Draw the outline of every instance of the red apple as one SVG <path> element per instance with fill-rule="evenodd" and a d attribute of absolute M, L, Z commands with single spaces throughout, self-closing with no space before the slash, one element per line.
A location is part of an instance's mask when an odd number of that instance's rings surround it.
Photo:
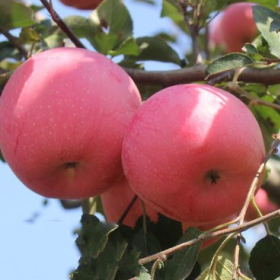
<path fill-rule="evenodd" d="M 135 115 L 124 139 L 123 152 L 122 157 L 125 174 L 130 186 L 139 197 L 161 213 L 173 219 L 193 225 L 200 225 L 213 223 L 229 218 L 241 209 L 252 181 L 264 157 L 265 150 L 262 135 L 257 122 L 249 109 L 238 99 L 226 91 L 208 85 L 196 84 L 188 84 L 169 87 L 155 94 L 144 103 Z"/>
<path fill-rule="evenodd" d="M 60 0 L 62 3 L 68 6 L 70 6 L 78 9 L 89 10 L 95 9 L 102 1 L 103 0 Z"/>
<path fill-rule="evenodd" d="M 256 25 L 254 21 L 252 10 L 253 3 L 242 2 L 230 5 L 225 9 L 221 18 L 217 24 L 213 26 L 213 30 L 211 32 L 212 40 L 218 45 L 223 45 L 227 52 L 240 52 L 245 43 L 249 43 L 253 41 L 257 34 L 257 29 Z M 215 40 L 216 37 L 221 39 L 219 40 Z"/>
<path fill-rule="evenodd" d="M 267 192 L 263 189 L 260 188 L 257 193 L 255 197 L 255 201 L 259 208 L 262 214 L 265 215 L 274 211 L 278 209 L 279 207 L 271 201 L 269 199 Z M 257 212 L 252 204 L 251 204 L 248 209 L 247 213 L 246 214 L 246 220 L 251 220 L 255 219 L 259 217 Z"/>
<path fill-rule="evenodd" d="M 31 58 L 19 67 L 9 80 L 2 94 L 0 108 L 0 147 L 7 162 L 18 177 L 25 185 L 34 191 L 46 197 L 67 198 L 84 198 L 97 195 L 105 191 L 122 175 L 121 156 L 123 137 L 134 114 L 141 104 L 141 99 L 138 91 L 133 81 L 120 67 L 102 55 L 88 50 L 73 48 L 57 48 L 40 53 Z"/>
<path fill-rule="evenodd" d="M 131 189 L 125 177 L 123 179 L 116 183 L 107 191 L 101 195 L 102 203 L 104 211 L 106 217 L 108 222 L 117 223 L 127 208 L 130 203 L 134 198 L 135 194 Z M 138 198 L 133 205 L 123 222 L 123 224 L 131 227 L 135 226 L 138 219 L 143 215 L 143 211 L 140 199 Z M 145 206 L 146 213 L 149 218 L 152 222 L 157 222 L 158 218 L 158 212 L 148 206 Z"/>
<path fill-rule="evenodd" d="M 222 48 L 224 47 L 223 38 L 223 36 L 221 32 L 220 33 L 221 25 L 221 17 L 217 18 L 216 18 L 210 23 L 209 28 L 209 39 L 210 47 L 212 48 L 218 46 L 216 47 Z"/>

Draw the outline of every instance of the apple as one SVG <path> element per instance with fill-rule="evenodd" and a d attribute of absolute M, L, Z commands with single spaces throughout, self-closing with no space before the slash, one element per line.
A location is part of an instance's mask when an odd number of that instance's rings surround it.
<path fill-rule="evenodd" d="M 258 123 L 249 109 L 238 98 L 223 90 L 212 86 L 199 84 L 188 84 L 169 87 L 156 93 L 144 103 L 136 113 L 124 138 L 122 158 L 125 175 L 131 188 L 143 201 L 149 204 L 159 212 L 173 219 L 193 225 L 211 224 L 226 219 L 239 211 L 244 203 L 247 193 L 259 167 L 264 158 L 265 151 L 263 138 Z"/>
<path fill-rule="evenodd" d="M 214 24 L 211 32 L 210 33 L 210 41 L 212 41 L 218 45 L 222 44 L 225 48 L 226 52 L 240 52 L 245 43 L 249 43 L 253 41 L 257 34 L 257 29 L 256 25 L 254 21 L 252 9 L 253 3 L 243 2 L 230 4 L 223 12 L 221 17 L 216 24 Z"/>
<path fill-rule="evenodd" d="M 270 201 L 267 193 L 264 189 L 260 188 L 256 194 L 255 197 L 255 201 L 259 208 L 262 214 L 265 215 L 274 211 L 278 209 L 279 207 L 271 201 Z M 246 214 L 246 220 L 250 221 L 259 217 L 257 212 L 252 204 L 251 203 Z"/>
<path fill-rule="evenodd" d="M 123 137 L 134 114 L 141 104 L 141 99 L 137 87 L 129 76 L 117 65 L 102 55 L 85 49 L 69 48 L 56 48 L 38 54 L 29 59 L 16 70 L 6 85 L 1 96 L 0 111 L 0 146 L 5 159 L 19 179 L 32 190 L 44 196 L 49 197 L 68 199 L 78 199 L 98 195 L 107 190 L 122 174 L 121 154 Z"/>
<path fill-rule="evenodd" d="M 211 22 L 209 26 L 209 39 L 210 47 L 213 48 L 215 47 L 224 48 L 223 36 L 221 32 L 220 33 L 221 25 L 220 27 L 221 21 L 221 16 L 217 18 L 216 18 L 212 21 Z"/>
<path fill-rule="evenodd" d="M 103 0 L 61 0 L 59 1 L 68 6 L 70 6 L 79 9 L 87 10 L 91 10 L 96 8 Z"/>
<path fill-rule="evenodd" d="M 123 177 L 121 181 L 116 182 L 110 189 L 101 195 L 102 204 L 104 212 L 108 222 L 117 223 L 133 199 L 135 194 L 131 189 L 125 177 Z M 143 210 L 141 202 L 139 198 L 135 202 L 132 207 L 129 211 L 126 217 L 123 221 L 123 224 L 131 227 L 135 227 L 137 221 L 143 214 Z M 158 212 L 150 207 L 145 205 L 145 210 L 148 217 L 152 222 L 158 222 Z"/>

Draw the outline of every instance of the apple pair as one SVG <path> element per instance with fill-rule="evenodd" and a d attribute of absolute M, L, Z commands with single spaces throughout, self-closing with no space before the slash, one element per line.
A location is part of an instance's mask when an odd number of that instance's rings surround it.
<path fill-rule="evenodd" d="M 103 193 L 123 178 L 123 170 L 131 188 L 149 207 L 171 218 L 194 225 L 216 223 L 238 212 L 243 203 L 259 165 L 264 157 L 264 144 L 258 124 L 249 109 L 238 99 L 229 93 L 211 86 L 199 84 L 179 85 L 167 88 L 155 94 L 142 105 L 140 95 L 134 83 L 122 69 L 103 55 L 83 49 L 59 48 L 43 52 L 31 58 L 16 70 L 5 87 L 1 98 L 0 111 L 0 146 L 7 162 L 21 181 L 32 190 L 47 197 L 68 198 L 84 198 L 98 195 Z"/>

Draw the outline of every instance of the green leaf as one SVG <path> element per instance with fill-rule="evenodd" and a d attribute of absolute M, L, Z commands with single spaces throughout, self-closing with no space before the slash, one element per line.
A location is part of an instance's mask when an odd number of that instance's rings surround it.
<path fill-rule="evenodd" d="M 259 5 L 267 7 L 271 9 L 275 9 L 275 8 L 278 4 L 278 0 L 268 0 L 270 1 L 264 0 L 253 0 L 255 1 L 251 1 L 255 3 L 255 4 L 259 4 Z"/>
<path fill-rule="evenodd" d="M 132 36 L 133 26 L 132 20 L 128 10 L 124 4 L 122 0 L 105 0 L 92 12 L 89 19 L 91 24 L 94 28 L 96 35 L 91 41 L 94 47 L 100 52 L 104 54 L 107 54 L 109 50 L 114 50 L 120 46 L 123 42 Z"/>
<path fill-rule="evenodd" d="M 141 51 L 135 39 L 131 37 L 130 37 L 120 45 L 117 49 L 113 51 L 109 51 L 108 53 L 113 56 L 122 55 L 120 54 L 127 55 L 131 55 L 135 56 L 139 55 Z"/>
<path fill-rule="evenodd" d="M 254 105 L 253 110 L 259 117 L 261 117 L 262 122 L 265 124 L 266 128 L 269 132 L 270 135 L 279 131 L 280 127 L 280 115 L 278 111 L 273 108 L 265 106 L 255 106 Z M 273 103 L 274 102 L 274 98 L 271 96 L 267 95 L 260 98 L 261 100 Z"/>
<path fill-rule="evenodd" d="M 253 7 L 253 13 L 256 24 L 260 32 L 264 38 L 267 42 L 269 46 L 271 53 L 272 54 L 279 58 L 280 58 L 280 50 L 279 46 L 280 42 L 280 34 L 273 32 L 270 31 L 270 27 L 273 20 L 280 20 L 280 15 L 277 13 L 265 7 L 256 5 L 254 6 Z"/>
<path fill-rule="evenodd" d="M 113 50 L 117 43 L 118 39 L 117 35 L 116 34 L 112 34 L 100 33 L 94 37 L 94 44 L 93 44 L 97 51 L 105 55 L 109 53 L 110 50 Z"/>
<path fill-rule="evenodd" d="M 34 12 L 28 7 L 21 2 L 12 0 L 6 1 L 8 0 L 0 0 L 0 24 L 4 29 L 9 30 L 17 28 L 21 28 L 30 26 L 36 23 L 34 19 Z"/>
<path fill-rule="evenodd" d="M 166 261 L 164 265 L 164 268 L 160 271 L 163 275 L 163 280 L 183 280 L 190 275 L 195 265 L 201 245 L 201 242 L 176 252 L 171 259 Z M 202 233 L 199 229 L 189 227 L 178 243 L 179 244 L 183 243 L 196 238 Z"/>
<path fill-rule="evenodd" d="M 133 1 L 143 3 L 151 5 L 155 5 L 155 4 L 154 0 L 135 0 Z"/>
<path fill-rule="evenodd" d="M 87 257 L 97 258 L 104 249 L 108 241 L 110 234 L 119 226 L 111 224 L 104 224 L 100 222 L 95 216 L 84 214 L 81 220 L 82 226 L 82 231 L 76 241 L 78 247 L 83 255 Z M 95 241 L 98 240 L 98 242 Z"/>
<path fill-rule="evenodd" d="M 133 230 L 125 226 L 121 227 L 114 225 L 100 222 L 96 217 L 85 213 L 82 217 L 82 228 L 76 242 L 82 254 L 80 259 L 78 268 L 71 274 L 71 279 L 76 280 L 117 280 L 130 279 L 135 276 L 139 275 L 142 267 L 139 263 L 140 252 L 134 245 L 130 246 L 127 240 L 133 240 L 128 236 L 135 234 Z"/>
<path fill-rule="evenodd" d="M 138 61 L 150 61 L 148 60 L 154 61 L 169 62 L 174 63 L 181 66 L 182 62 L 179 56 L 176 51 L 172 48 L 163 40 L 157 37 L 141 37 L 136 39 L 137 44 L 140 46 L 141 52 L 138 56 L 127 56 L 126 58 L 131 60 Z"/>
<path fill-rule="evenodd" d="M 280 239 L 272 235 L 268 235 L 257 242 L 254 248 L 252 249 L 251 254 L 249 261 L 249 265 L 251 270 L 253 274 L 257 280 L 273 280 L 280 276 Z"/>
<path fill-rule="evenodd" d="M 151 280 L 151 276 L 148 272 L 144 267 L 142 267 L 140 272 L 139 276 L 136 277 L 135 280 Z"/>
<path fill-rule="evenodd" d="M 249 54 L 258 54 L 258 50 L 257 49 L 253 44 L 247 43 L 246 43 L 242 50 Z"/>
<path fill-rule="evenodd" d="M 4 60 L 2 59 L 13 58 L 17 60 L 21 59 L 21 55 L 12 43 L 5 41 L 4 42 L 0 42 L 0 61 Z"/>
<path fill-rule="evenodd" d="M 94 36 L 96 31 L 93 24 L 92 24 L 90 20 L 81 16 L 74 15 L 76 16 L 68 16 L 64 18 L 63 19 L 63 20 L 66 24 L 77 37 L 81 38 L 85 38 L 90 39 Z M 59 28 L 58 31 L 58 32 L 63 33 L 65 37 L 66 36 Z"/>
<path fill-rule="evenodd" d="M 215 271 L 213 272 L 209 267 L 201 274 L 197 280 L 232 280 L 232 275 L 234 267 L 233 263 L 229 260 L 226 258 L 222 256 L 219 256 L 217 260 L 216 267 Z"/>
<path fill-rule="evenodd" d="M 277 31 L 275 32 L 279 32 L 280 30 L 280 19 L 273 19 L 273 21 L 271 23 L 269 31 L 272 32 Z"/>
<path fill-rule="evenodd" d="M 35 43 L 39 41 L 41 39 L 39 34 L 32 28 L 30 27 L 25 27 L 27 28 L 22 28 L 21 31 L 19 41 L 20 44 Z"/>
<path fill-rule="evenodd" d="M 233 69 L 240 67 L 243 67 L 251 64 L 255 62 L 248 56 L 241 53 L 232 53 L 223 56 L 215 60 L 209 64 L 206 68 L 206 72 L 207 76 Z"/>

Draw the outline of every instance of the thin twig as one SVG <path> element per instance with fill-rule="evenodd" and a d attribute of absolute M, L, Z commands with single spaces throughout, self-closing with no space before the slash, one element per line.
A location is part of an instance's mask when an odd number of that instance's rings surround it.
<path fill-rule="evenodd" d="M 199 10 L 200 6 L 200 3 L 197 3 L 196 7 L 192 7 L 193 17 L 190 16 L 190 12 L 188 10 L 188 6 L 189 4 L 184 1 L 180 1 L 180 4 L 184 15 L 185 21 L 188 27 L 192 41 L 192 46 L 194 57 L 195 64 L 200 63 L 202 62 L 202 58 L 199 49 L 198 39 L 199 27 L 199 20 L 200 14 Z"/>
<path fill-rule="evenodd" d="M 54 9 L 51 3 L 52 3 L 50 0 L 50 4 L 47 0 L 40 0 L 46 9 L 47 9 L 51 16 L 54 21 L 58 26 L 67 36 L 73 43 L 76 47 L 81 48 L 86 48 L 83 44 L 76 36 L 72 31 L 65 23 L 57 13 Z"/>
<path fill-rule="evenodd" d="M 259 224 L 277 217 L 280 217 L 280 210 L 275 211 L 268 214 L 258 218 L 234 227 L 220 230 L 210 233 L 204 233 L 202 234 L 197 238 L 175 246 L 144 258 L 140 259 L 139 262 L 142 265 L 156 260 L 160 258 L 165 255 L 168 257 L 169 256 L 173 254 L 177 251 L 184 249 L 187 247 L 192 246 L 200 242 L 210 239 L 227 235 L 233 233 L 237 233 L 245 231 L 254 226 Z"/>
<path fill-rule="evenodd" d="M 127 215 L 135 203 L 138 198 L 137 194 L 136 196 L 135 194 L 133 198 L 130 202 L 121 216 L 118 221 L 117 224 L 122 224 Z"/>
<path fill-rule="evenodd" d="M 240 225 L 244 224 L 245 216 L 247 212 L 247 210 L 253 197 L 256 192 L 257 188 L 259 185 L 260 178 L 264 177 L 262 176 L 265 170 L 265 166 L 268 160 L 275 152 L 280 142 L 280 134 L 278 134 L 274 136 L 275 140 L 273 142 L 271 147 L 264 160 L 260 166 L 254 179 L 251 185 L 245 201 L 238 218 L 238 224 Z M 234 268 L 232 278 L 234 280 L 238 277 L 239 264 L 240 248 L 241 235 L 239 234 L 238 233 L 237 237 L 234 256 Z"/>
<path fill-rule="evenodd" d="M 260 99 L 251 95 L 251 94 L 240 87 L 239 87 L 237 83 L 229 82 L 228 84 L 228 88 L 233 91 L 250 100 L 250 104 L 248 104 L 252 106 L 257 105 L 261 105 L 273 108 L 277 110 L 280 110 L 280 105 Z"/>
<path fill-rule="evenodd" d="M 24 47 L 20 44 L 19 45 L 18 38 L 15 37 L 11 34 L 10 34 L 8 30 L 7 30 L 2 26 L 0 26 L 0 33 L 1 33 L 16 47 L 22 56 L 26 59 L 28 58 L 28 54 Z"/>

